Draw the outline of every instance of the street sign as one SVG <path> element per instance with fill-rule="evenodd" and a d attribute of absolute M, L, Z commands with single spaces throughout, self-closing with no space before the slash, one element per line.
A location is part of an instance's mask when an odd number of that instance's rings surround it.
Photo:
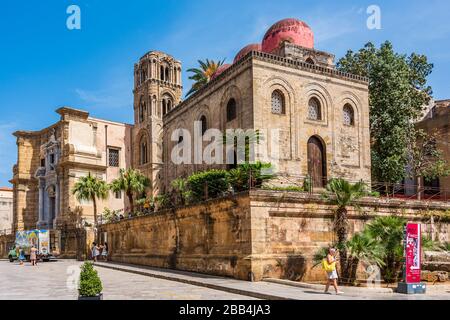
<path fill-rule="evenodd" d="M 406 227 L 405 250 L 405 283 L 420 283 L 421 279 L 421 225 L 414 223 L 408 223 Z"/>

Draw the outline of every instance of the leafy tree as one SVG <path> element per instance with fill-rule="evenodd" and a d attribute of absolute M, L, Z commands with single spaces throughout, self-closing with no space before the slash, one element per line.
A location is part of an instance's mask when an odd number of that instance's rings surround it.
<path fill-rule="evenodd" d="M 206 61 L 197 60 L 201 68 L 191 68 L 186 71 L 190 72 L 194 74 L 188 78 L 195 81 L 190 90 L 186 96 L 190 95 L 197 91 L 211 80 L 211 78 L 218 68 L 224 64 L 225 59 L 221 61 L 217 61 L 206 59 Z"/>
<path fill-rule="evenodd" d="M 102 180 L 95 177 L 90 173 L 86 176 L 80 178 L 75 184 L 72 190 L 72 194 L 80 201 L 84 200 L 93 202 L 94 216 L 94 221 L 96 227 L 97 225 L 97 199 L 104 200 L 108 198 L 109 194 L 109 188 L 106 182 Z"/>
<path fill-rule="evenodd" d="M 103 290 L 101 281 L 96 270 L 94 269 L 93 264 L 89 262 L 85 262 L 81 267 L 80 279 L 79 284 L 79 295 L 83 297 L 95 297 L 99 295 Z"/>
<path fill-rule="evenodd" d="M 444 156 L 442 151 L 437 148 L 437 142 L 440 137 L 440 131 L 435 131 L 429 134 L 427 134 L 423 129 L 419 129 L 413 131 L 409 147 L 409 178 L 416 178 L 418 196 L 419 200 L 421 198 L 422 180 L 431 180 L 439 177 L 448 176 L 450 173 L 450 167 Z"/>
<path fill-rule="evenodd" d="M 326 185 L 326 191 L 323 195 L 324 198 L 328 200 L 338 208 L 335 211 L 334 224 L 334 228 L 337 238 L 337 246 L 341 252 L 339 252 L 341 267 L 341 277 L 344 281 L 348 281 L 350 279 L 347 250 L 345 245 L 348 239 L 348 206 L 358 207 L 356 200 L 366 195 L 366 186 L 362 181 L 355 184 L 352 184 L 343 179 L 333 179 Z"/>
<path fill-rule="evenodd" d="M 379 217 L 367 225 L 366 229 L 369 235 L 375 239 L 383 246 L 385 254 L 384 265 L 381 269 L 382 276 L 387 283 L 392 283 L 397 281 L 402 267 L 403 255 L 404 248 L 403 247 L 402 242 L 404 235 L 404 228 L 406 224 L 406 220 L 402 218 L 393 216 L 388 216 L 386 217 Z"/>
<path fill-rule="evenodd" d="M 227 171 L 223 170 L 218 170 L 214 169 L 211 170 L 195 173 L 193 175 L 189 176 L 187 180 L 189 189 L 192 191 L 192 195 L 195 201 L 200 201 L 206 198 L 205 192 L 208 191 L 208 198 L 216 198 L 221 196 L 228 191 Z"/>
<path fill-rule="evenodd" d="M 134 213 L 134 196 L 141 196 L 146 190 L 150 185 L 150 181 L 147 177 L 142 174 L 137 170 L 131 168 L 127 170 L 121 169 L 120 172 L 120 176 L 111 183 L 111 189 L 116 192 L 124 191 L 129 201 L 131 209 L 131 213 Z"/>
<path fill-rule="evenodd" d="M 405 170 L 408 159 L 408 146 L 409 132 L 413 129 L 414 123 L 429 100 L 432 93 L 431 87 L 427 85 L 427 77 L 431 74 L 433 67 L 428 61 L 426 56 L 413 53 L 408 56 L 396 53 L 390 41 L 384 43 L 377 49 L 373 43 L 369 42 L 357 52 L 349 51 L 344 57 L 340 59 L 337 65 L 338 70 L 368 77 L 369 82 L 370 123 L 372 159 L 372 172 L 374 180 L 395 183 L 405 178 Z"/>

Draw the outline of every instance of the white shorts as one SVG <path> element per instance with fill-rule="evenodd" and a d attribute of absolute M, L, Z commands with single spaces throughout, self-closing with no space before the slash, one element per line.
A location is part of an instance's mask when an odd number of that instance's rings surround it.
<path fill-rule="evenodd" d="M 328 279 L 331 280 L 338 279 L 338 275 L 335 269 L 334 271 L 330 272 L 327 273 Z"/>

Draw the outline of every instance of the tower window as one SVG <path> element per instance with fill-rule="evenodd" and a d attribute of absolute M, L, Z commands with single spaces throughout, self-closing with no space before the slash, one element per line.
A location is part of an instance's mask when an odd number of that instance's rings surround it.
<path fill-rule="evenodd" d="M 52 152 L 52 154 L 50 154 L 50 164 L 52 164 L 52 166 L 55 162 L 55 156 Z"/>
<path fill-rule="evenodd" d="M 121 199 L 122 197 L 122 192 L 120 191 L 116 191 L 118 192 L 114 192 L 115 199 Z"/>
<path fill-rule="evenodd" d="M 112 167 L 119 167 L 119 151 L 120 150 L 111 148 L 109 149 L 108 150 L 109 166 Z"/>
<path fill-rule="evenodd" d="M 354 126 L 355 122 L 354 117 L 354 112 L 352 106 L 348 104 L 346 104 L 343 109 L 343 121 L 344 125 L 350 126 Z"/>
<path fill-rule="evenodd" d="M 284 96 L 283 95 L 279 90 L 275 90 L 272 94 L 271 103 L 271 110 L 273 114 L 285 114 Z"/>
<path fill-rule="evenodd" d="M 322 120 L 321 110 L 321 106 L 319 100 L 316 98 L 312 98 L 309 100 L 308 111 L 308 119 L 313 120 Z"/>
<path fill-rule="evenodd" d="M 145 136 L 144 135 L 141 139 L 140 146 L 140 164 L 143 165 L 147 164 L 148 162 L 148 150 L 147 141 Z"/>
<path fill-rule="evenodd" d="M 202 136 L 205 134 L 208 129 L 207 125 L 207 121 L 206 116 L 203 115 L 200 119 L 201 125 L 201 130 Z"/>
<path fill-rule="evenodd" d="M 232 99 L 230 99 L 227 105 L 226 111 L 227 113 L 227 122 L 229 122 L 235 119 L 236 119 L 236 101 L 233 97 Z"/>

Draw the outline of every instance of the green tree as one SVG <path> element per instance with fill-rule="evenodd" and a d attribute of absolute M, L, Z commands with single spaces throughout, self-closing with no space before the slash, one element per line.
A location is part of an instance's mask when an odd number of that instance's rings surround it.
<path fill-rule="evenodd" d="M 403 247 L 402 242 L 404 235 L 404 228 L 406 224 L 406 220 L 402 218 L 393 216 L 389 216 L 385 217 L 379 217 L 377 218 L 366 226 L 366 230 L 371 237 L 375 239 L 384 247 L 385 257 L 384 265 L 381 269 L 382 276 L 387 283 L 392 283 L 397 281 L 402 267 L 403 255 Z"/>
<path fill-rule="evenodd" d="M 366 195 L 367 195 L 366 186 L 362 181 L 355 184 L 352 184 L 343 179 L 333 179 L 326 185 L 326 191 L 323 195 L 324 198 L 328 200 L 338 208 L 335 211 L 334 224 L 334 228 L 337 238 L 337 246 L 340 250 L 339 254 L 341 267 L 341 277 L 346 283 L 350 279 L 348 259 L 346 246 L 345 246 L 348 239 L 348 206 L 358 207 L 356 200 Z"/>
<path fill-rule="evenodd" d="M 430 180 L 440 177 L 448 176 L 450 173 L 450 167 L 444 156 L 442 151 L 437 148 L 437 142 L 440 138 L 441 134 L 439 131 L 435 131 L 429 134 L 427 134 L 423 129 L 419 129 L 413 131 L 409 147 L 409 166 L 410 170 L 409 175 L 410 178 L 416 178 L 418 199 L 421 199 L 422 191 L 422 183 L 423 179 Z"/>
<path fill-rule="evenodd" d="M 134 212 L 134 196 L 140 197 L 146 190 L 150 185 L 150 181 L 147 177 L 142 174 L 137 170 L 131 168 L 127 170 L 121 169 L 120 172 L 120 176 L 111 183 L 111 189 L 115 192 L 119 192 L 124 191 L 129 201 L 132 215 Z"/>
<path fill-rule="evenodd" d="M 106 182 L 102 180 L 95 177 L 89 172 L 87 176 L 79 178 L 79 179 L 75 184 L 72 190 L 72 194 L 80 201 L 84 200 L 93 202 L 94 220 L 95 226 L 97 226 L 97 199 L 104 200 L 108 198 L 109 194 L 109 188 Z"/>
<path fill-rule="evenodd" d="M 211 78 L 218 68 L 223 65 L 225 60 L 217 61 L 206 59 L 206 61 L 198 60 L 200 68 L 191 68 L 186 71 L 194 74 L 188 78 L 194 81 L 192 87 L 186 96 L 190 95 L 197 91 L 211 80 Z"/>
<path fill-rule="evenodd" d="M 371 134 L 372 168 L 373 180 L 394 183 L 402 180 L 405 176 L 405 170 L 408 160 L 408 146 L 409 132 L 413 129 L 414 123 L 429 100 L 432 93 L 431 87 L 427 85 L 427 77 L 431 74 L 433 67 L 428 61 L 426 56 L 413 53 L 408 56 L 396 53 L 390 41 L 384 43 L 377 49 L 374 44 L 369 42 L 357 52 L 349 51 L 344 57 L 340 59 L 337 65 L 338 70 L 367 77 L 369 82 L 370 128 Z"/>

